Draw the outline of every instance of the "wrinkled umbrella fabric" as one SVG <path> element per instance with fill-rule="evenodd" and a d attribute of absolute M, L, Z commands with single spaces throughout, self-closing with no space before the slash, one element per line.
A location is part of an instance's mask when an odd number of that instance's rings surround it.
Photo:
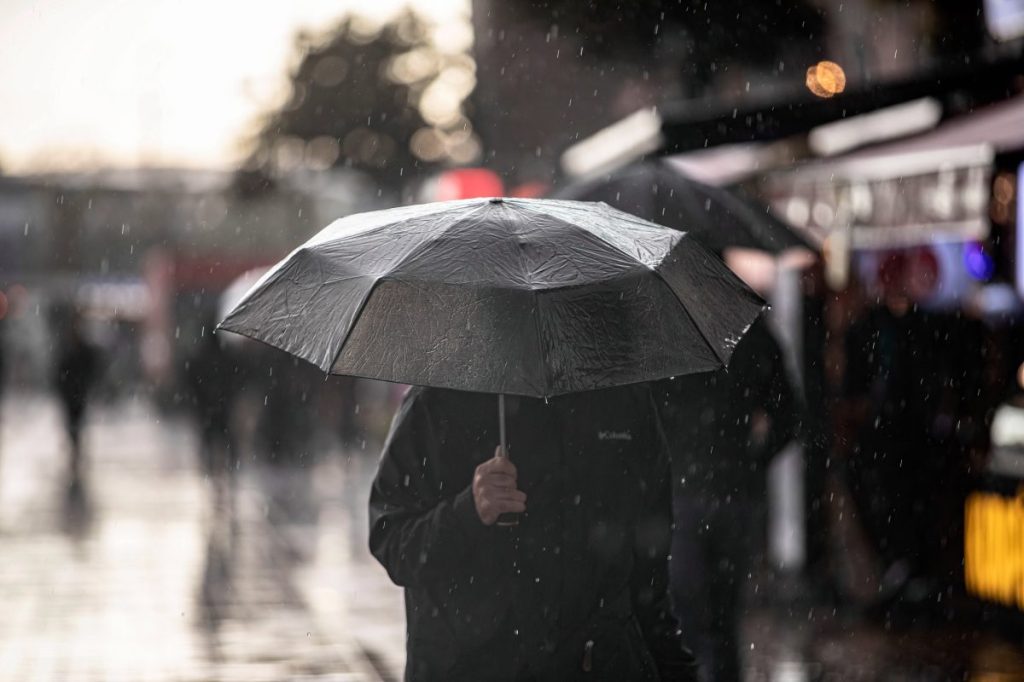
<path fill-rule="evenodd" d="M 713 255 L 687 235 L 597 203 L 520 199 L 474 199 L 403 207 L 349 216 L 330 225 L 270 270 L 223 321 L 220 327 L 259 340 L 306 360 L 331 373 L 470 391 L 545 397 L 721 368 L 765 304 Z"/>
<path fill-rule="evenodd" d="M 816 251 L 804 238 L 771 214 L 766 207 L 759 206 L 731 191 L 693 180 L 661 160 L 648 160 L 633 164 L 617 171 L 568 185 L 554 193 L 554 198 L 588 201 L 603 201 L 614 207 L 666 226 L 685 231 L 707 248 L 719 253 L 730 247 L 752 249 L 777 254 L 791 248 L 801 248 Z"/>

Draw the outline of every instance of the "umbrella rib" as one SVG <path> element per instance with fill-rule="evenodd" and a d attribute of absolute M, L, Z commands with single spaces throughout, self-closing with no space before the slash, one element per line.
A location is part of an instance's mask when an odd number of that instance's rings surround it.
<path fill-rule="evenodd" d="M 470 210 L 458 218 L 449 222 L 433 240 L 429 238 L 422 241 L 411 249 L 392 265 L 391 272 L 401 272 L 403 267 L 420 255 L 423 250 L 428 248 L 436 243 L 436 237 L 446 235 L 452 230 L 463 225 L 468 220 L 479 212 L 488 208 L 487 203 L 482 203 L 478 205 L 469 205 Z"/>
<path fill-rule="evenodd" d="M 539 320 L 540 308 L 540 291 L 531 284 L 524 288 L 531 293 L 533 301 L 533 312 L 532 319 L 534 331 L 534 336 L 537 346 L 537 356 L 540 362 L 541 369 L 542 393 L 547 395 L 553 391 L 553 382 L 548 364 L 548 357 L 544 351 L 544 347 Z M 523 283 L 529 283 L 532 279 L 528 270 L 526 258 L 522 250 L 518 250 L 520 270 L 520 278 Z M 515 211 L 520 211 L 521 207 L 513 203 L 505 203 L 508 208 Z M 509 233 L 516 231 L 517 224 L 513 221 L 509 221 Z"/>
<path fill-rule="evenodd" d="M 462 204 L 472 205 L 473 200 L 453 200 L 455 201 L 437 202 L 430 204 L 422 204 L 399 207 L 391 209 L 382 209 L 365 213 L 355 214 L 338 219 L 326 228 L 326 231 L 339 225 L 338 229 L 344 228 L 340 235 L 336 233 L 322 237 L 318 234 L 310 238 L 302 246 L 318 246 L 358 235 L 366 235 L 385 230 L 402 221 L 410 221 L 429 218 L 452 208 L 453 205 Z M 396 210 L 404 210 L 412 215 L 397 219 L 392 216 L 388 222 L 364 224 L 350 220 L 357 217 L 366 218 Z"/>
<path fill-rule="evenodd" d="M 387 275 L 378 275 L 360 303 L 345 334 L 325 371 L 329 374 L 343 351 L 347 342 L 359 320 L 370 298 L 374 293 L 381 279 L 397 271 L 424 248 L 433 242 L 425 240 L 409 251 L 398 261 L 393 263 Z M 454 226 L 462 223 L 466 219 L 463 217 L 446 226 L 444 232 L 448 231 Z M 477 208 L 468 202 L 451 202 L 451 204 L 466 203 L 472 208 Z M 380 227 L 385 228 L 396 223 L 391 223 Z M 472 215 L 475 211 L 470 210 L 467 214 Z M 411 219 L 415 220 L 423 216 L 417 216 Z"/>
<path fill-rule="evenodd" d="M 635 255 L 612 243 L 603 238 L 599 235 L 563 217 L 550 213 L 545 214 L 548 218 L 568 227 L 572 231 L 577 233 L 587 239 L 593 240 L 599 244 L 608 248 L 612 249 L 617 253 L 628 258 L 636 264 L 648 270 L 655 271 L 655 267 L 647 264 Z M 568 288 L 575 285 L 569 285 L 561 288 Z"/>
<path fill-rule="evenodd" d="M 603 237 L 599 234 L 585 228 L 567 219 L 549 212 L 547 216 L 573 229 L 598 241 L 602 244 L 629 258 L 649 270 L 655 271 L 657 266 L 649 265 L 633 254 Z M 643 219 L 631 214 L 619 211 L 609 206 L 607 207 L 623 215 L 628 221 L 645 228 L 655 228 L 683 237 L 686 233 L 659 225 Z M 577 208 L 570 206 L 570 210 L 578 210 Z"/>
<path fill-rule="evenodd" d="M 724 358 L 717 348 L 715 344 L 711 343 L 704 331 L 688 308 L 684 301 L 679 298 L 674 289 L 662 275 L 658 269 L 654 269 L 654 273 L 658 278 L 669 290 L 678 302 L 685 313 L 706 344 L 712 351 L 722 364 L 722 366 L 727 368 L 728 362 L 732 355 L 732 351 Z M 763 312 L 765 308 L 762 300 L 761 309 L 755 317 L 741 333 L 741 337 L 749 327 Z"/>
<path fill-rule="evenodd" d="M 537 351 L 542 370 L 542 379 L 544 383 L 544 393 L 546 395 L 554 390 L 553 381 L 548 364 L 548 359 L 547 355 L 544 351 L 544 345 L 539 322 L 540 306 L 540 292 L 535 289 L 531 289 L 531 293 L 534 301 L 534 308 L 533 323 L 537 347 Z"/>
<path fill-rule="evenodd" d="M 369 299 L 375 291 L 382 277 L 376 277 L 366 294 L 360 302 L 359 306 L 352 319 L 345 334 L 331 360 L 325 369 L 325 373 L 330 374 L 332 369 L 337 362 L 344 348 L 356 325 L 359 321 Z"/>
<path fill-rule="evenodd" d="M 661 274 L 659 267 L 665 263 L 666 258 L 662 257 L 657 266 L 650 266 L 611 242 L 604 239 L 601 235 L 582 229 L 570 222 L 563 220 L 582 232 L 591 235 L 596 239 L 631 258 L 650 270 L 667 287 L 679 304 L 705 343 L 711 350 L 714 356 L 726 367 L 728 363 L 728 357 L 723 357 L 714 344 L 709 340 L 707 335 L 692 314 L 685 302 L 681 300 L 674 290 Z M 666 228 L 624 212 L 620 212 L 627 219 L 639 225 L 649 225 L 671 231 L 680 236 L 673 248 L 666 252 L 666 256 L 672 253 L 684 239 L 688 238 L 695 242 L 691 236 L 687 233 Z"/>
<path fill-rule="evenodd" d="M 723 358 L 714 344 L 711 342 L 686 305 L 678 296 L 674 290 L 665 279 L 661 277 L 660 272 L 655 271 L 656 275 L 670 291 L 694 327 L 698 332 L 708 348 L 710 348 L 713 354 L 720 362 L 723 368 L 727 368 L 729 357 Z"/>

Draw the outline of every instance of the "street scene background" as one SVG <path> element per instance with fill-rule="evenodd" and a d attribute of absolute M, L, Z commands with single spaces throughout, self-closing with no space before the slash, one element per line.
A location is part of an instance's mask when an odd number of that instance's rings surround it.
<path fill-rule="evenodd" d="M 0 354 L 0 590 L 7 615 L 0 626 L 0 680 L 399 680 L 406 660 L 403 595 L 367 550 L 367 500 L 381 446 L 407 387 L 325 374 L 286 354 L 213 328 L 269 267 L 330 222 L 354 213 L 430 201 L 493 196 L 594 198 L 684 231 L 740 218 L 793 242 L 724 243 L 711 250 L 772 305 L 765 328 L 774 349 L 751 362 L 750 382 L 782 381 L 794 397 L 787 431 L 766 405 L 751 405 L 731 461 L 753 464 L 716 470 L 711 457 L 679 461 L 680 477 L 704 486 L 688 516 L 703 548 L 699 576 L 730 575 L 721 595 L 710 590 L 708 635 L 729 643 L 747 680 L 1024 680 L 1024 304 L 1024 203 L 1024 3 L 1003 1 L 803 0 L 769 4 L 682 2 L 595 3 L 470 0 L 365 3 L 295 2 L 290 9 L 253 8 L 243 2 L 12 2 L 0 7 Z M 712 479 L 741 474 L 742 498 Z M 707 436 L 693 419 L 670 440 Z"/>

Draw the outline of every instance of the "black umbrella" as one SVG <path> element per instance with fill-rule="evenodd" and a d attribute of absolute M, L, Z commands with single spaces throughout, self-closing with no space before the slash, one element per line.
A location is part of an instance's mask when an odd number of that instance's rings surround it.
<path fill-rule="evenodd" d="M 499 394 L 500 428 L 504 435 L 503 394 L 544 397 L 717 369 L 726 365 L 735 345 L 763 308 L 763 301 L 724 266 L 721 261 L 686 235 L 597 203 L 518 199 L 475 199 L 410 206 L 349 216 L 330 225 L 270 270 L 233 309 L 219 327 L 265 342 L 311 362 L 326 372 L 404 383 Z"/>
<path fill-rule="evenodd" d="M 775 217 L 764 207 L 757 206 L 733 192 L 696 181 L 673 169 L 663 160 L 648 160 L 631 165 L 617 171 L 564 187 L 554 194 L 555 198 L 589 201 L 603 201 L 615 207 L 654 222 L 688 232 L 704 246 L 718 253 L 729 247 L 756 249 L 776 254 L 793 247 L 816 250 L 802 237 Z"/>

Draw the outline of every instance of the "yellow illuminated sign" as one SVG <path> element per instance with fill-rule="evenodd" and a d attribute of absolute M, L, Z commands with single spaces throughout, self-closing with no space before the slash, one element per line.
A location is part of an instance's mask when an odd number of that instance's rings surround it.
<path fill-rule="evenodd" d="M 965 503 L 965 577 L 967 589 L 976 596 L 1024 610 L 1024 487 L 1014 499 L 991 493 L 972 493 Z"/>

